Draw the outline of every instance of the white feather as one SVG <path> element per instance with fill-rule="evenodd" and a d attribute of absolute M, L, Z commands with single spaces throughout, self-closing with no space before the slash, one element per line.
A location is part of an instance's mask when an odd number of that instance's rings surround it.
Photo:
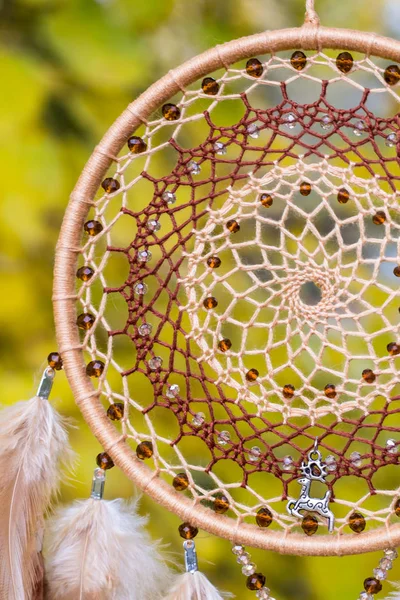
<path fill-rule="evenodd" d="M 58 489 L 60 474 L 59 458 L 70 461 L 73 455 L 68 446 L 68 437 L 63 420 L 47 401 L 37 396 L 28 401 L 17 403 L 0 411 L 0 558 L 0 597 L 9 600 L 30 600 L 42 577 L 41 558 L 40 560 L 41 532 L 43 528 L 43 515 L 48 508 L 52 497 Z"/>
<path fill-rule="evenodd" d="M 169 592 L 165 600 L 223 600 L 223 597 L 228 598 L 233 595 L 225 593 L 221 594 L 209 581 L 201 572 L 197 571 L 194 573 L 186 573 L 177 577 L 175 584 Z"/>
<path fill-rule="evenodd" d="M 390 582 L 389 582 L 392 586 L 396 588 L 396 591 L 391 592 L 385 599 L 386 600 L 400 600 L 400 583 Z"/>
<path fill-rule="evenodd" d="M 162 561 L 157 544 L 153 543 L 143 528 L 148 519 L 137 515 L 137 500 L 127 503 L 120 499 L 110 501 L 89 499 L 75 502 L 70 506 L 59 510 L 49 521 L 45 535 L 45 561 L 49 600 L 154 600 L 161 597 L 162 590 L 168 589 L 170 575 L 169 570 Z"/>

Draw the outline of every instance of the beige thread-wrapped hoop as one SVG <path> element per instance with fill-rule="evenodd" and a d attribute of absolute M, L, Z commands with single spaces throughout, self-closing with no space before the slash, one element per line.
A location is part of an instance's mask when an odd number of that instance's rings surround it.
<path fill-rule="evenodd" d="M 218 515 L 176 492 L 139 460 L 108 419 L 89 378 L 85 375 L 85 365 L 76 323 L 76 283 L 77 255 L 75 248 L 80 246 L 82 228 L 95 194 L 112 160 L 121 150 L 130 134 L 158 108 L 184 87 L 219 68 L 253 56 L 287 50 L 316 50 L 320 47 L 368 53 L 372 51 L 374 56 L 400 62 L 400 42 L 375 35 L 371 43 L 371 34 L 356 31 L 318 27 L 319 21 L 312 0 L 308 0 L 306 23 L 304 27 L 258 34 L 224 44 L 190 60 L 154 84 L 127 108 L 110 128 L 90 158 L 77 183 L 66 211 L 57 247 L 54 276 L 54 312 L 58 346 L 62 349 L 65 371 L 77 403 L 85 419 L 104 449 L 110 449 L 114 461 L 131 480 L 157 502 L 180 517 L 211 533 L 245 545 L 273 550 L 286 554 L 305 555 L 344 555 L 368 552 L 400 544 L 400 525 L 391 526 L 389 530 L 383 528 L 365 533 L 361 536 L 351 535 L 333 537 L 326 535 L 309 538 L 298 534 L 285 535 L 276 531 L 265 531 L 243 523 L 236 530 L 231 519 Z"/>

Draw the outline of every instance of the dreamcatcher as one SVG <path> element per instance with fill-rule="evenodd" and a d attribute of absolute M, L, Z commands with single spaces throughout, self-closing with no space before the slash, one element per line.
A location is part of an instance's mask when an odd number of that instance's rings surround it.
<path fill-rule="evenodd" d="M 63 365 L 81 412 L 105 450 L 97 458 L 91 497 L 52 519 L 47 577 L 50 598 L 164 598 L 186 600 L 222 597 L 199 571 L 194 540 L 199 528 L 229 540 L 244 574 L 244 584 L 260 599 L 272 599 L 264 574 L 250 559 L 249 546 L 298 555 L 345 555 L 381 550 L 382 558 L 373 573 L 366 573 L 360 600 L 371 600 L 381 589 L 393 562 L 400 537 L 400 497 L 398 484 L 400 391 L 399 290 L 400 213 L 398 207 L 399 158 L 399 43 L 376 35 L 321 27 L 312 0 L 307 1 L 306 23 L 300 28 L 259 34 L 216 47 L 166 75 L 125 110 L 94 151 L 72 195 L 57 246 L 54 285 L 54 309 L 59 352 L 52 355 L 37 399 L 10 409 L 19 426 L 3 417 L 2 445 L 14 459 L 2 500 L 17 496 L 19 502 L 5 504 L 28 515 L 20 532 L 8 545 L 24 564 L 31 556 L 29 572 L 13 567 L 12 587 L 6 587 L 12 558 L 3 563 L 1 584 L 11 598 L 31 598 L 40 576 L 40 517 L 57 482 L 53 459 L 64 452 L 65 428 L 46 401 L 54 371 Z M 179 533 L 184 540 L 186 573 L 174 582 L 142 528 L 134 507 L 102 500 L 106 471 L 115 464 L 143 491 L 180 518 Z M 30 443 L 41 438 L 40 451 L 32 469 Z M 92 560 L 95 547 L 105 549 L 99 565 Z M 16 451 L 19 442 L 27 450 L 22 460 Z M 53 482 L 42 488 L 43 473 Z"/>

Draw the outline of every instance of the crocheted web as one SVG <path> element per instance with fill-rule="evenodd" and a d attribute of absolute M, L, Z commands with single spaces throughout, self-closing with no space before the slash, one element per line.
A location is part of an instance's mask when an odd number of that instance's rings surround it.
<path fill-rule="evenodd" d="M 198 82 L 170 101 L 182 111 L 179 120 L 167 121 L 159 112 L 135 133 L 148 147 L 142 154 L 123 150 L 109 175 L 121 184 L 117 192 L 98 194 L 91 217 L 103 224 L 102 232 L 83 241 L 81 264 L 91 266 L 96 274 L 79 288 L 79 312 L 93 314 L 95 322 L 83 339 L 87 360 L 100 359 L 106 364 L 98 383 L 105 403 L 122 402 L 126 405 L 121 432 L 134 447 L 143 440 L 153 441 L 154 467 L 169 483 L 178 472 L 189 477 L 188 492 L 196 503 L 211 500 L 220 492 L 228 498 L 231 517 L 252 522 L 259 507 L 267 506 L 274 515 L 273 527 L 291 530 L 300 524 L 286 513 L 286 497 L 298 497 L 299 466 L 318 436 L 320 451 L 329 464 L 328 484 L 333 494 L 337 530 L 344 529 L 355 507 L 369 520 L 369 527 L 390 523 L 398 491 L 399 400 L 397 345 L 400 319 L 399 279 L 394 272 L 398 263 L 400 219 L 397 196 L 399 178 L 398 141 L 399 124 L 397 91 L 383 80 L 386 62 L 359 56 L 347 75 L 336 68 L 335 57 L 320 53 L 308 55 L 304 70 L 293 69 L 289 54 L 261 58 L 264 73 L 258 79 L 248 74 L 243 63 L 212 74 L 219 87 L 216 95 L 207 95 Z"/>

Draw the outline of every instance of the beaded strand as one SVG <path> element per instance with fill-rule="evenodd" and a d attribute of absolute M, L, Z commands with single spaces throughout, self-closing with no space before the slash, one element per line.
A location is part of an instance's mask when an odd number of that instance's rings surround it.
<path fill-rule="evenodd" d="M 247 578 L 246 585 L 248 589 L 256 591 L 256 598 L 263 600 L 276 600 L 270 594 L 270 589 L 265 586 L 266 578 L 262 573 L 257 573 L 257 567 L 252 561 L 250 555 L 242 545 L 234 545 L 231 552 L 237 557 L 237 561 L 242 567 L 242 572 Z M 386 549 L 378 567 L 373 570 L 373 577 L 367 577 L 364 581 L 364 590 L 360 594 L 358 600 L 374 600 L 374 595 L 382 590 L 382 581 L 387 578 L 388 571 L 392 569 L 393 562 L 398 556 L 396 549 Z"/>

